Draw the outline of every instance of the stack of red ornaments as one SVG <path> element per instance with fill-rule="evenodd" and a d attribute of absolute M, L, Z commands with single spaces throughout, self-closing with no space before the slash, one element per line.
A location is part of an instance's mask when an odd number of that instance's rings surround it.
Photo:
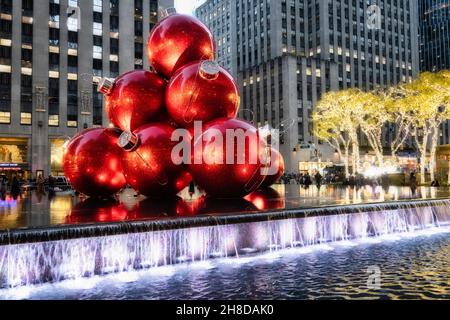
<path fill-rule="evenodd" d="M 135 70 L 124 74 L 115 79 L 102 79 L 98 88 L 105 96 L 106 111 L 114 129 L 92 129 L 84 131 L 71 140 L 64 152 L 64 171 L 73 187 L 82 194 L 93 197 L 108 197 L 120 191 L 128 184 L 141 194 L 151 198 L 173 196 L 188 186 L 193 179 L 208 195 L 219 198 L 238 198 L 243 197 L 263 186 L 270 186 L 284 173 L 284 162 L 279 152 L 272 152 L 270 160 L 275 162 L 278 172 L 272 176 L 265 173 L 261 154 L 271 149 L 261 141 L 258 130 L 246 122 L 236 119 L 240 103 L 239 91 L 231 75 L 214 61 L 215 44 L 211 32 L 198 20 L 190 16 L 173 13 L 168 15 L 155 26 L 148 39 L 147 52 L 150 63 L 154 71 Z M 226 143 L 218 150 L 217 145 L 211 142 L 221 137 L 226 141 L 228 130 L 242 130 L 257 139 L 248 139 L 244 150 L 247 156 L 242 160 L 240 148 L 227 149 Z M 181 164 L 175 163 L 172 153 L 181 141 L 173 141 L 175 130 L 180 130 L 182 139 L 189 142 L 192 152 L 188 155 L 182 154 L 190 160 Z M 194 123 L 203 123 L 201 133 L 194 129 Z M 249 155 L 258 155 L 255 159 Z"/>

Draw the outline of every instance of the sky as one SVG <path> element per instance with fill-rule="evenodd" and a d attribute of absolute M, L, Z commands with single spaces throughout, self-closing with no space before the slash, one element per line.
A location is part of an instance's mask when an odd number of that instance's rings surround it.
<path fill-rule="evenodd" d="M 175 6 L 177 10 L 177 12 L 181 13 L 192 14 L 195 7 L 200 5 L 200 4 L 205 1 L 202 0 L 175 0 Z"/>

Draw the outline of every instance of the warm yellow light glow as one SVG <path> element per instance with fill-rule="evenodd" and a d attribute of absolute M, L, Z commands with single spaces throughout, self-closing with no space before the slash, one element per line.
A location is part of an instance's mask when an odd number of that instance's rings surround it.
<path fill-rule="evenodd" d="M 60 51 L 59 47 L 55 46 L 49 46 L 49 52 L 52 53 L 58 53 L 56 54 L 60 53 Z"/>
<path fill-rule="evenodd" d="M 76 49 L 68 49 L 68 55 L 73 56 L 78 56 L 78 50 Z"/>
<path fill-rule="evenodd" d="M 1 65 L 0 63 L 0 72 L 5 73 L 11 73 L 11 66 L 9 65 Z"/>
<path fill-rule="evenodd" d="M 0 39 L 0 45 L 3 46 L 11 47 L 12 41 L 9 39 Z"/>
<path fill-rule="evenodd" d="M 49 78 L 53 78 L 58 79 L 59 77 L 59 72 L 55 71 L 49 71 Z"/>
<path fill-rule="evenodd" d="M 29 17 L 23 16 L 22 19 L 22 23 L 27 24 L 33 24 L 33 17 Z"/>
<path fill-rule="evenodd" d="M 23 67 L 21 68 L 21 72 L 23 75 L 27 75 L 31 76 L 32 74 L 32 68 L 27 68 Z"/>

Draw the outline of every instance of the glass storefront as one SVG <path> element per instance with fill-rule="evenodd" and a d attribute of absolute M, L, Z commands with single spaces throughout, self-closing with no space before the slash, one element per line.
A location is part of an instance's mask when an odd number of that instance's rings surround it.
<path fill-rule="evenodd" d="M 63 168 L 63 152 L 66 141 L 65 139 L 52 139 L 51 141 L 50 139 L 51 171 L 53 176 L 62 176 L 64 175 Z"/>
<path fill-rule="evenodd" d="M 11 138 L 0 138 L 0 174 L 5 174 L 10 179 L 13 175 L 17 175 L 21 179 L 30 179 L 31 173 L 29 163 L 29 157 L 28 138 Z"/>
<path fill-rule="evenodd" d="M 303 174 L 313 174 L 317 172 L 324 174 L 324 169 L 328 167 L 332 167 L 334 163 L 330 162 L 300 162 L 299 165 L 299 172 Z"/>

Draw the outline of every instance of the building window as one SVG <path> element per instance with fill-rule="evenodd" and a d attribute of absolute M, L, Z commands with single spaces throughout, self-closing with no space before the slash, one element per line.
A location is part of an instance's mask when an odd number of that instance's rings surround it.
<path fill-rule="evenodd" d="M 67 108 L 67 126 L 70 127 L 78 127 L 78 82 L 73 80 L 68 80 L 68 93 L 67 97 L 68 101 Z"/>
<path fill-rule="evenodd" d="M 8 163 L 21 164 L 26 164 L 28 161 L 28 139 L 18 138 L 0 138 L 0 164 Z"/>
<path fill-rule="evenodd" d="M 30 113 L 25 112 L 21 112 L 21 125 L 31 125 L 32 123 L 32 114 Z"/>
<path fill-rule="evenodd" d="M 32 100 L 33 102 L 32 93 L 32 77 L 27 75 L 21 75 L 21 113 L 26 113 L 31 114 L 32 112 Z"/>
<path fill-rule="evenodd" d="M 64 146 L 66 143 L 66 141 L 62 139 L 52 139 L 54 140 L 50 140 L 50 150 L 51 158 L 50 156 L 51 168 L 52 173 L 54 176 L 58 176 L 63 174 L 63 154 Z"/>
<path fill-rule="evenodd" d="M 59 115 L 49 115 L 49 126 L 54 127 L 58 127 L 59 125 Z"/>
<path fill-rule="evenodd" d="M 0 112 L 0 124 L 10 124 L 11 122 L 11 113 L 9 112 Z"/>

